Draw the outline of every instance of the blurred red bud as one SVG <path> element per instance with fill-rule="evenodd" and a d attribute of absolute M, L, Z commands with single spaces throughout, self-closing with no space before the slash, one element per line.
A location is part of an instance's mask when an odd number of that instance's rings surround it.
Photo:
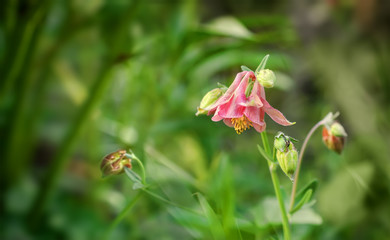
<path fill-rule="evenodd" d="M 344 129 L 340 123 L 336 122 L 334 122 L 329 128 L 325 126 L 323 129 L 322 134 L 322 138 L 325 145 L 330 149 L 338 153 L 340 155 L 343 149 L 347 134 L 346 134 Z"/>

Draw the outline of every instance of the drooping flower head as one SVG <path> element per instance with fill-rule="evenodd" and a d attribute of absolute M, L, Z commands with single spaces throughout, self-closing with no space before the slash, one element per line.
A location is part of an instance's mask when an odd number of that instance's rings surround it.
<path fill-rule="evenodd" d="M 271 106 L 266 100 L 264 88 L 257 80 L 254 72 L 250 71 L 244 71 L 237 74 L 235 79 L 228 89 L 213 105 L 209 107 L 208 115 L 215 114 L 212 118 L 213 121 L 219 121 L 223 120 L 226 125 L 235 129 L 238 134 L 240 134 L 251 127 L 255 127 L 256 131 L 261 132 L 265 130 L 266 124 L 264 121 L 265 112 L 276 122 L 284 126 L 295 124 L 288 121 L 281 112 Z"/>
<path fill-rule="evenodd" d="M 100 166 L 102 173 L 103 177 L 111 175 L 118 175 L 123 173 L 125 167 L 130 168 L 132 168 L 131 161 L 132 159 L 126 154 L 126 150 L 119 150 L 105 156 L 102 161 Z"/>
<path fill-rule="evenodd" d="M 347 134 L 341 124 L 335 121 L 329 125 L 325 124 L 323 128 L 322 134 L 322 138 L 324 143 L 329 149 L 334 151 L 339 154 L 341 154 L 342 150 L 343 150 L 345 141 L 346 141 Z"/>

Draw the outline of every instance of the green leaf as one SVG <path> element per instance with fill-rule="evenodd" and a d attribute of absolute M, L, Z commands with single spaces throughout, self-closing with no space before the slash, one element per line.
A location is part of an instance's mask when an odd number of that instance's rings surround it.
<path fill-rule="evenodd" d="M 145 187 L 142 183 L 137 183 L 139 182 L 133 184 L 133 190 L 141 189 Z"/>
<path fill-rule="evenodd" d="M 313 179 L 313 180 L 303 187 L 297 194 L 295 198 L 295 202 L 299 202 L 305 196 L 306 192 L 310 189 L 312 190 L 312 196 L 313 196 L 317 189 L 318 185 L 318 181 L 317 179 Z M 310 197 L 310 199 L 308 201 L 312 199 Z"/>
<path fill-rule="evenodd" d="M 258 67 L 257 68 L 255 73 L 257 74 L 259 72 L 264 69 L 269 57 L 269 54 L 267 54 L 262 60 Z"/>
<path fill-rule="evenodd" d="M 207 238 L 206 234 L 209 227 L 207 221 L 207 219 L 202 215 L 193 213 L 176 207 L 168 207 L 167 209 L 169 213 L 173 216 L 176 221 L 182 226 L 192 235 L 193 239 L 205 239 Z"/>
<path fill-rule="evenodd" d="M 260 208 L 263 212 L 260 213 L 258 217 L 259 217 L 258 222 L 259 226 L 266 226 L 270 224 L 273 225 L 282 225 L 282 220 L 278 203 L 277 197 L 266 197 L 261 203 L 261 208 Z M 322 218 L 311 208 L 304 208 L 292 215 L 291 220 L 291 224 L 309 224 L 316 225 L 322 223 Z M 259 209 L 256 210 L 259 212 Z"/>
<path fill-rule="evenodd" d="M 254 71 L 247 67 L 248 66 L 242 65 L 241 67 L 242 71 L 250 71 L 254 72 Z"/>
<path fill-rule="evenodd" d="M 229 16 L 225 16 L 215 19 L 203 27 L 204 31 L 205 31 L 210 34 L 217 35 L 226 36 L 244 39 L 249 40 L 253 40 L 253 33 L 248 30 L 239 20 L 233 17 Z"/>
<path fill-rule="evenodd" d="M 214 239 L 225 239 L 226 237 L 224 233 L 224 230 L 220 221 L 216 214 L 207 201 L 203 195 L 197 192 L 197 196 L 206 218 L 207 218 L 209 224 L 209 228 L 212 234 Z"/>
<path fill-rule="evenodd" d="M 235 210 L 235 206 L 236 190 L 238 190 L 234 187 L 233 176 L 233 169 L 229 160 L 229 156 L 226 154 L 221 154 L 214 158 L 210 167 L 208 182 L 209 187 L 207 192 L 207 196 L 215 203 L 215 207 L 218 211 L 219 217 L 225 232 L 229 237 L 231 239 L 240 239 L 240 231 L 236 228 L 236 224 L 234 216 Z"/>
<path fill-rule="evenodd" d="M 125 172 L 129 179 L 134 182 L 133 187 L 134 191 L 136 189 L 139 189 L 145 187 L 142 183 L 142 178 L 135 172 L 129 168 L 125 167 Z"/>
<path fill-rule="evenodd" d="M 302 206 L 307 203 L 311 199 L 313 191 L 312 189 L 308 189 L 305 193 L 303 197 L 300 200 L 290 212 L 292 214 L 301 209 Z"/>
<path fill-rule="evenodd" d="M 304 224 L 317 225 L 322 224 L 323 221 L 320 215 L 317 213 L 311 208 L 304 208 L 294 214 L 291 218 L 291 223 L 294 224 Z"/>

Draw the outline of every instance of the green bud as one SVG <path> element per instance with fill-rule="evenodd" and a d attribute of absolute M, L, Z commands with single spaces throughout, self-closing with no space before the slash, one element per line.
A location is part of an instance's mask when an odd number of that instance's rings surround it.
<path fill-rule="evenodd" d="M 295 172 L 296 170 L 298 158 L 298 153 L 294 146 L 293 142 L 290 141 L 290 137 L 286 136 L 285 137 L 283 133 L 279 133 L 276 138 L 275 136 L 274 146 L 277 150 L 276 155 L 276 157 L 281 168 L 284 173 L 292 180 Z"/>
<path fill-rule="evenodd" d="M 286 137 L 285 137 L 284 133 L 280 132 L 275 136 L 274 143 L 274 147 L 278 150 L 284 152 L 286 149 L 287 144 L 288 146 L 288 141 L 286 141 Z"/>
<path fill-rule="evenodd" d="M 286 153 L 283 151 L 281 151 L 277 150 L 276 157 L 280 166 L 282 169 L 282 170 L 287 168 L 286 159 Z"/>
<path fill-rule="evenodd" d="M 196 116 L 198 116 L 200 114 L 207 114 L 210 109 L 208 108 L 211 106 L 226 92 L 226 89 L 224 88 L 215 88 L 207 93 L 203 98 L 201 101 L 200 105 L 197 109 L 197 111 Z"/>
<path fill-rule="evenodd" d="M 132 167 L 131 162 L 131 158 L 129 158 L 126 154 L 126 150 L 119 150 L 117 151 L 109 154 L 104 157 L 102 161 L 100 166 L 102 173 L 103 177 L 111 175 L 118 175 L 124 172 L 124 168 L 126 167 L 130 168 Z"/>
<path fill-rule="evenodd" d="M 282 169 L 291 180 L 295 172 L 297 165 L 298 157 L 298 153 L 296 149 L 294 147 L 293 149 L 289 149 L 289 150 L 286 155 L 286 168 L 284 169 Z M 291 142 L 290 146 L 294 145 Z"/>
<path fill-rule="evenodd" d="M 262 86 L 266 88 L 272 88 L 276 79 L 276 77 L 273 71 L 268 69 L 264 69 L 257 72 L 255 73 L 257 79 Z"/>

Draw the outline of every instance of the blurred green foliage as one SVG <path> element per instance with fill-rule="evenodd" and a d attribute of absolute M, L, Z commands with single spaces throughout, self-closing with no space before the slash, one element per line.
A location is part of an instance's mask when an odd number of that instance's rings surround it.
<path fill-rule="evenodd" d="M 266 54 L 271 54 L 266 68 L 274 70 L 277 78 L 275 88 L 267 90 L 268 101 L 297 124 L 291 127 L 281 127 L 266 119 L 270 136 L 281 130 L 302 141 L 296 144 L 298 149 L 309 129 L 329 111 L 341 111 L 340 119 L 349 134 L 346 148 L 341 156 L 329 151 L 322 145 L 319 132 L 315 134 L 306 152 L 300 177 L 301 188 L 315 178 L 320 182 L 309 208 L 303 208 L 293 216 L 292 232 L 296 239 L 387 239 L 390 234 L 390 121 L 390 45 L 389 4 L 377 0 L 365 1 L 273 1 L 200 1 L 50 0 L 4 0 L 0 12 L 0 110 L 1 196 L 0 239 L 98 239 L 104 237 L 111 223 L 120 212 L 138 193 L 124 175 L 102 179 L 99 167 L 102 156 L 119 149 L 132 149 L 145 164 L 150 190 L 179 205 L 170 205 L 145 193 L 108 238 L 115 239 L 178 239 L 282 239 L 280 218 L 266 162 L 256 150 L 261 137 L 252 129 L 239 136 L 224 124 L 212 122 L 207 116 L 195 117 L 196 108 L 204 94 L 221 83 L 229 85 L 242 64 L 254 69 Z M 291 181 L 279 171 L 286 201 L 291 190 Z"/>

